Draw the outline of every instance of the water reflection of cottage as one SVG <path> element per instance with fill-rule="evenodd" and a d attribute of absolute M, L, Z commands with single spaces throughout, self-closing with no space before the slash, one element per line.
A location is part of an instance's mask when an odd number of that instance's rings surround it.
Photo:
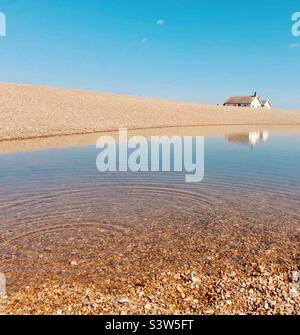
<path fill-rule="evenodd" d="M 249 145 L 253 148 L 259 143 L 264 143 L 268 141 L 269 137 L 269 133 L 265 131 L 261 132 L 251 132 L 243 134 L 238 134 L 228 135 L 227 138 L 228 142 L 233 143 L 235 143 Z"/>

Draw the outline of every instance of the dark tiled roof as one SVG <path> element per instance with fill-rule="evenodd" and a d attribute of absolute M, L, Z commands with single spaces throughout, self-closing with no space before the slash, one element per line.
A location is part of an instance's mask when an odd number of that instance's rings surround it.
<path fill-rule="evenodd" d="M 250 96 L 232 96 L 224 103 L 227 104 L 251 104 L 251 103 L 255 98 L 256 97 Z"/>

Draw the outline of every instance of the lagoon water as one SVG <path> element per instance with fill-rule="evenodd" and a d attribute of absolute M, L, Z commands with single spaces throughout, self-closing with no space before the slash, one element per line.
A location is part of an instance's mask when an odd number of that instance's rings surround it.
<path fill-rule="evenodd" d="M 96 160 L 99 150 L 92 146 L 6 154 L 0 154 L 0 272 L 6 273 L 9 290 L 17 290 L 28 285 L 34 285 L 49 280 L 113 281 L 118 282 L 134 276 L 144 277 L 158 270 L 209 260 L 207 267 L 212 271 L 217 270 L 220 265 L 226 263 L 241 266 L 252 259 L 264 259 L 284 265 L 300 263 L 300 134 L 269 134 L 265 133 L 238 134 L 205 138 L 205 174 L 202 183 L 185 183 L 185 172 L 100 173 L 96 167 Z M 69 266 L 72 261 L 78 266 Z"/>

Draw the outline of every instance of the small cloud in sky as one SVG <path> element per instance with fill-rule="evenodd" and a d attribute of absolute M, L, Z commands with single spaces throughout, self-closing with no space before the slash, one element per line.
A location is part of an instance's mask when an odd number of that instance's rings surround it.
<path fill-rule="evenodd" d="M 156 21 L 156 24 L 161 26 L 164 25 L 166 24 L 164 23 L 166 23 L 164 19 L 160 19 Z"/>
<path fill-rule="evenodd" d="M 149 38 L 146 37 L 142 38 L 141 43 L 143 44 L 147 44 L 148 43 L 148 39 Z"/>
<path fill-rule="evenodd" d="M 288 45 L 290 46 L 289 47 L 293 49 L 300 47 L 300 43 L 292 43 Z"/>

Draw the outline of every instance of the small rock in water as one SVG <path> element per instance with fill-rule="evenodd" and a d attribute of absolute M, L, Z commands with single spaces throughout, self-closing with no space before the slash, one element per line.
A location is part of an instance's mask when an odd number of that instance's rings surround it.
<path fill-rule="evenodd" d="M 214 314 L 214 310 L 212 309 L 207 309 L 209 310 L 205 310 L 204 313 L 206 315 L 210 315 Z"/>
<path fill-rule="evenodd" d="M 179 293 L 183 293 L 183 288 L 179 285 L 177 285 L 176 288 Z"/>
<path fill-rule="evenodd" d="M 145 310 L 150 310 L 152 306 L 150 305 L 152 304 L 148 303 L 144 306 Z"/>
<path fill-rule="evenodd" d="M 191 280 L 193 284 L 199 284 L 200 282 L 199 278 L 195 277 L 197 276 L 192 276 Z"/>
<path fill-rule="evenodd" d="M 299 292 L 297 288 L 295 287 L 291 287 L 289 292 L 290 294 L 293 298 L 297 298 L 299 296 Z"/>
<path fill-rule="evenodd" d="M 291 277 L 292 282 L 294 283 L 298 283 L 300 280 L 300 270 L 299 272 L 297 271 L 293 271 Z"/>
<path fill-rule="evenodd" d="M 129 299 L 125 296 L 121 296 L 116 299 L 117 302 L 122 304 L 125 303 L 129 302 Z"/>

